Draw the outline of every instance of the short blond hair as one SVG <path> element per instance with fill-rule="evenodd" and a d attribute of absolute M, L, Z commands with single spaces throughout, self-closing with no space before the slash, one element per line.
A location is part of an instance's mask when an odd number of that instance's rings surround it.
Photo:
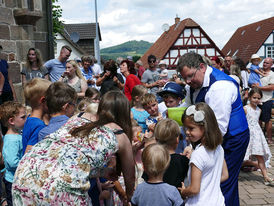
<path fill-rule="evenodd" d="M 170 161 L 170 156 L 169 152 L 165 149 L 165 147 L 159 144 L 155 143 L 156 144 L 151 144 L 144 149 L 142 153 L 142 160 L 144 167 L 144 169 L 148 176 L 155 177 L 160 175 L 163 174 L 169 165 Z"/>
<path fill-rule="evenodd" d="M 26 83 L 24 89 L 24 95 L 26 100 L 30 105 L 33 108 L 35 108 L 39 106 L 39 99 L 44 96 L 45 96 L 47 90 L 51 83 L 50 81 L 45 79 L 39 78 L 34 78 Z"/>
<path fill-rule="evenodd" d="M 163 145 L 168 146 L 172 146 L 176 143 L 177 139 L 180 135 L 180 128 L 177 122 L 171 119 L 167 119 L 169 118 L 161 120 L 157 123 L 154 131 L 154 135 L 157 142 Z"/>
<path fill-rule="evenodd" d="M 157 102 L 158 104 L 157 99 L 155 95 L 150 93 L 146 93 L 146 94 L 142 96 L 141 103 L 143 107 L 148 105 L 149 103 L 153 102 Z"/>
<path fill-rule="evenodd" d="M 85 110 L 85 112 L 89 113 L 93 115 L 96 115 L 98 110 L 99 103 L 91 103 L 88 105 L 87 106 Z"/>

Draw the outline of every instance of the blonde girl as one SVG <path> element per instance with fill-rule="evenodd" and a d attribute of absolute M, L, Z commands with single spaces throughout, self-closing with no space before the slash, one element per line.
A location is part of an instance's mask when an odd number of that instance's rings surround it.
<path fill-rule="evenodd" d="M 205 204 L 213 206 L 225 206 L 225 200 L 220 187 L 220 183 L 228 178 L 228 173 L 226 163 L 224 159 L 224 151 L 221 145 L 222 141 L 222 135 L 219 129 L 215 115 L 211 108 L 206 103 L 200 103 L 188 107 L 182 117 L 182 121 L 185 128 L 186 134 L 194 149 L 191 155 L 190 162 L 190 168 L 188 172 L 189 186 L 185 187 L 182 182 L 181 194 L 183 198 L 186 198 L 186 205 L 205 205 Z"/>
<path fill-rule="evenodd" d="M 131 105 L 132 106 L 131 111 L 132 118 L 136 120 L 137 122 L 142 128 L 143 134 L 147 130 L 146 119 L 150 116 L 147 111 L 143 108 L 141 101 L 142 98 L 148 91 L 146 87 L 142 85 L 136 85 L 132 90 L 132 95 L 131 93 L 132 98 Z"/>
<path fill-rule="evenodd" d="M 83 98 L 85 97 L 85 93 L 88 87 L 85 79 L 82 74 L 80 69 L 75 61 L 71 60 L 69 60 L 66 64 L 66 70 L 61 76 L 59 80 L 60 81 L 64 82 L 71 86 L 73 88 L 74 88 L 77 93 L 78 97 L 79 98 Z"/>

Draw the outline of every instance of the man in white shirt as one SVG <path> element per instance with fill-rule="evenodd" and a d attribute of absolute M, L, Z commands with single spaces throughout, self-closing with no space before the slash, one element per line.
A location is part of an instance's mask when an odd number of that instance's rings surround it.
<path fill-rule="evenodd" d="M 238 188 L 238 177 L 243 159 L 249 142 L 249 131 L 247 122 L 243 108 L 237 82 L 227 75 L 217 69 L 211 67 L 206 64 L 201 55 L 192 52 L 182 55 L 178 61 L 177 70 L 182 76 L 187 84 L 186 88 L 187 94 L 186 96 L 185 107 L 199 102 L 205 102 L 211 107 L 215 114 L 220 129 L 223 135 L 223 146 L 225 153 L 225 158 L 227 163 L 229 174 L 229 179 L 222 183 L 221 187 L 225 200 L 227 206 L 235 206 L 239 205 Z"/>
<path fill-rule="evenodd" d="M 261 113 L 260 120 L 264 122 L 265 122 L 265 126 L 268 140 L 268 143 L 271 144 L 273 143 L 272 138 L 272 125 L 271 116 L 272 104 L 272 100 L 274 88 L 274 72 L 270 71 L 273 64 L 273 60 L 269 57 L 264 60 L 263 65 L 263 69 L 266 75 L 260 79 L 262 86 L 258 86 L 262 91 L 263 95 L 261 100 L 263 104 L 261 107 L 262 112 Z"/>

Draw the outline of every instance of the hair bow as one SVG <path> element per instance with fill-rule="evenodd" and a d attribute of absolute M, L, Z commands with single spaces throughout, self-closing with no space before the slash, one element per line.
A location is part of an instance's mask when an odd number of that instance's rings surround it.
<path fill-rule="evenodd" d="M 200 122 L 204 120 L 205 116 L 204 111 L 200 111 L 196 110 L 196 109 L 195 105 L 192 105 L 188 107 L 186 111 L 186 115 L 189 116 L 193 114 L 194 118 L 195 123 L 196 122 Z"/>

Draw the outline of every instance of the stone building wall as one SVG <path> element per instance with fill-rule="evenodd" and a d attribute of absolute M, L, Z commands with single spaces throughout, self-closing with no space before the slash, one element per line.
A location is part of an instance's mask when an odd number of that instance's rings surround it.
<path fill-rule="evenodd" d="M 20 72 L 25 62 L 25 60 L 28 49 L 32 47 L 40 49 L 44 60 L 47 60 L 53 57 L 53 42 L 51 20 L 51 0 L 0 0 L 0 45 L 4 48 L 0 55 L 0 58 L 8 61 L 9 67 L 9 73 L 15 85 L 18 99 L 22 101 L 22 97 L 21 96 L 22 92 Z"/>

